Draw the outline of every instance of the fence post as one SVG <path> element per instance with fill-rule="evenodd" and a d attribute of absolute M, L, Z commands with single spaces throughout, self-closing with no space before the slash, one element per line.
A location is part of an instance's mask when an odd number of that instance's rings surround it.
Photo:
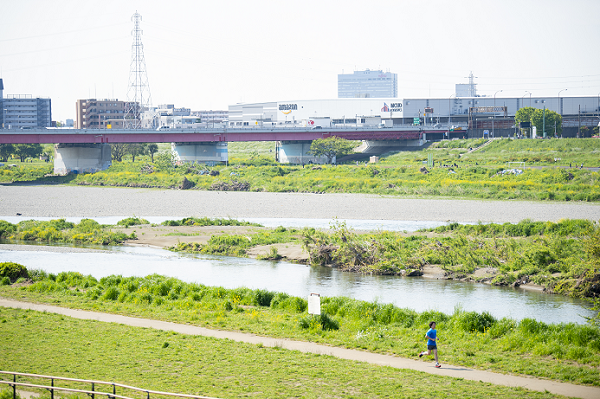
<path fill-rule="evenodd" d="M 95 389 L 95 385 L 93 381 L 91 384 L 91 391 L 93 392 Z M 95 397 L 94 393 L 93 395 L 92 393 L 91 398 L 94 399 Z"/>
<path fill-rule="evenodd" d="M 116 395 L 116 386 L 113 382 L 112 387 L 113 385 L 113 395 Z"/>
<path fill-rule="evenodd" d="M 149 391 L 145 391 L 147 392 L 147 399 L 150 399 L 150 395 Z"/>
<path fill-rule="evenodd" d="M 54 399 L 54 390 L 52 389 L 50 389 L 51 395 L 51 399 Z M 51 387 L 54 387 L 54 380 L 55 379 L 51 378 Z"/>
<path fill-rule="evenodd" d="M 16 374 L 13 374 L 13 381 L 15 384 L 13 384 L 13 399 L 16 399 L 16 378 Z"/>

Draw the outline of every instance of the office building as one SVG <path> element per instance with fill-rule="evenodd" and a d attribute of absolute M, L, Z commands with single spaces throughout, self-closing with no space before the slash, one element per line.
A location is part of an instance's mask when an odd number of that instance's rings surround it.
<path fill-rule="evenodd" d="M 398 83 L 397 74 L 389 72 L 384 72 L 380 70 L 368 70 L 361 71 L 354 71 L 353 74 L 338 74 L 338 98 L 396 98 L 398 95 Z"/>
<path fill-rule="evenodd" d="M 35 128 L 43 128 L 52 126 L 51 115 L 51 100 L 48 98 L 34 98 L 28 94 L 11 94 L 4 96 L 3 91 L 4 91 L 3 80 L 0 78 L 0 107 L 2 111 L 1 122 L 1 126 L 8 129 Z"/>
<path fill-rule="evenodd" d="M 116 99 L 105 99 L 101 100 L 93 99 L 81 99 L 76 101 L 76 129 L 102 129 L 106 128 L 121 129 L 124 125 L 124 117 L 129 105 L 127 101 L 120 101 Z"/>

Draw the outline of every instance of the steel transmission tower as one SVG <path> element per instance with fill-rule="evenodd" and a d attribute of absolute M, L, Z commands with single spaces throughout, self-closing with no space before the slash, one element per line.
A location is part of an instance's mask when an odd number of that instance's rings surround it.
<path fill-rule="evenodd" d="M 132 46 L 132 59 L 130 67 L 129 80 L 127 95 L 127 109 L 125 115 L 124 127 L 127 129 L 137 129 L 141 128 L 142 116 L 143 112 L 150 109 L 151 101 L 150 89 L 146 71 L 146 66 L 141 37 L 142 31 L 140 28 L 140 23 L 142 19 L 141 15 L 137 11 L 131 18 L 134 23 L 134 29 L 131 34 L 134 38 Z"/>

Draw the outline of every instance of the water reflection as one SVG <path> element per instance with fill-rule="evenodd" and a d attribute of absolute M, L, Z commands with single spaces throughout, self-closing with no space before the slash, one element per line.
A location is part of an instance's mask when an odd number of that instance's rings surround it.
<path fill-rule="evenodd" d="M 370 230 L 405 231 L 412 232 L 420 229 L 431 228 L 449 224 L 445 222 L 429 221 L 408 221 L 386 220 L 322 219 L 280 218 L 237 218 L 241 220 L 254 223 L 258 223 L 266 227 L 274 228 L 280 226 L 288 228 L 302 228 L 306 227 L 323 228 L 329 228 L 333 223 L 344 222 L 348 227 L 358 230 Z M 26 220 L 42 220 L 46 221 L 57 219 L 56 217 L 34 217 L 12 216 L 0 216 L 0 220 L 4 220 L 14 224 Z M 89 217 L 101 224 L 115 225 L 121 220 L 130 216 L 111 216 L 109 217 Z M 188 216 L 175 217 L 157 216 L 138 216 L 139 218 L 144 219 L 151 223 L 159 224 L 167 220 L 180 220 Z M 74 223 L 79 223 L 83 217 L 65 217 L 66 221 Z"/>
<path fill-rule="evenodd" d="M 37 247 L 35 251 L 10 251 L 0 246 L 0 262 L 11 261 L 22 264 L 32 269 L 41 269 L 54 274 L 64 271 L 77 271 L 85 275 L 90 274 L 97 278 L 114 274 L 126 276 L 145 276 L 153 273 L 175 277 L 187 282 L 194 282 L 212 286 L 260 288 L 305 297 L 312 292 L 318 293 L 322 296 L 341 296 L 383 303 L 389 303 L 419 311 L 431 310 L 452 313 L 457 305 L 468 311 L 487 311 L 497 318 L 508 317 L 518 320 L 527 317 L 550 323 L 567 322 L 585 323 L 584 316 L 591 317 L 594 312 L 586 308 L 586 302 L 560 296 L 481 284 L 419 278 L 406 278 L 391 276 L 374 276 L 340 272 L 330 268 L 308 266 L 283 262 L 258 261 L 254 259 L 178 254 L 159 249 L 140 247 L 112 247 L 107 250 L 88 252 L 84 250 L 65 252 L 65 248 Z"/>

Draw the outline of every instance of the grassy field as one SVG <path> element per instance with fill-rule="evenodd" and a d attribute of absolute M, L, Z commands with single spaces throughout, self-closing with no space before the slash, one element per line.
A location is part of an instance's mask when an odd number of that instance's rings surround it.
<path fill-rule="evenodd" d="M 559 201 L 600 201 L 600 173 L 574 167 L 582 164 L 587 167 L 600 167 L 600 139 L 571 139 L 521 140 L 501 139 L 492 141 L 477 151 L 469 153 L 469 149 L 485 144 L 482 140 L 457 140 L 440 142 L 420 151 L 384 154 L 379 163 L 367 166 L 353 164 L 334 166 L 314 166 L 308 167 L 276 164 L 274 157 L 274 143 L 230 143 L 229 164 L 212 167 L 184 165 L 175 167 L 155 161 L 152 173 L 148 173 L 149 157 L 138 157 L 135 163 L 129 161 L 115 162 L 108 170 L 92 174 L 57 177 L 43 177 L 51 171 L 51 165 L 34 163 L 0 168 L 0 182 L 25 181 L 53 182 L 68 184 L 171 188 L 180 188 L 185 178 L 194 189 L 209 190 L 239 190 L 281 192 L 324 192 L 365 193 L 415 197 L 477 198 Z M 431 154 L 436 166 L 427 168 L 427 173 L 421 170 Z M 504 172 L 519 166 L 524 173 L 516 174 Z"/>
<path fill-rule="evenodd" d="M 153 390 L 220 397 L 289 398 L 435 398 L 443 397 L 498 398 L 554 398 L 558 396 L 519 389 L 432 375 L 408 370 L 402 370 L 339 359 L 328 356 L 303 353 L 224 340 L 123 326 L 117 324 L 78 320 L 53 314 L 0 308 L 0 351 L 0 369 L 6 370 L 110 381 Z M 5 391 L 1 398 L 13 398 Z M 80 389 L 89 387 L 70 385 Z"/>
<path fill-rule="evenodd" d="M 387 304 L 361 301 L 340 297 L 325 297 L 321 299 L 322 316 L 308 316 L 306 299 L 268 291 L 243 288 L 229 289 L 182 282 L 174 278 L 153 275 L 142 278 L 111 276 L 99 280 L 76 273 L 63 273 L 52 275 L 37 271 L 30 271 L 34 284 L 0 285 L 0 296 L 82 309 L 101 311 L 227 330 L 246 332 L 265 336 L 294 339 L 411 358 L 424 348 L 424 334 L 431 319 L 438 322 L 441 362 L 503 373 L 532 376 L 579 384 L 600 386 L 600 328 L 592 325 L 560 324 L 547 324 L 530 319 L 518 321 L 505 318 L 499 320 L 486 313 L 468 312 L 458 308 L 450 315 L 434 311 L 417 312 Z"/>

